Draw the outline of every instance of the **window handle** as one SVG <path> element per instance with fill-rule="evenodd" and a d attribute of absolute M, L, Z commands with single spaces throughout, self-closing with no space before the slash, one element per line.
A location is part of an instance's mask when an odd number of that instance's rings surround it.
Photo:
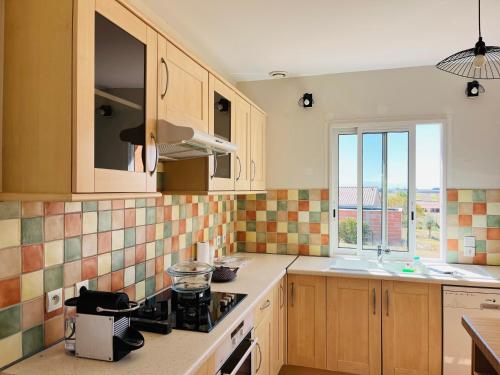
<path fill-rule="evenodd" d="M 414 215 L 414 211 L 411 211 L 411 219 L 413 222 L 415 218 Z"/>

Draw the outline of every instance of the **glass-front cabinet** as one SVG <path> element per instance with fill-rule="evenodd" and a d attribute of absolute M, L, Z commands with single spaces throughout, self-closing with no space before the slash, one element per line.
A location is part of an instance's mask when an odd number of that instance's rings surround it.
<path fill-rule="evenodd" d="M 77 57 L 81 74 L 77 76 L 77 84 L 82 89 L 77 91 L 77 104 L 82 111 L 77 113 L 77 130 L 86 137 L 79 137 L 76 149 L 77 174 L 76 182 L 78 191 L 109 192 L 156 192 L 156 175 L 157 157 L 155 140 L 157 52 L 157 34 L 153 29 L 117 2 L 106 0 L 95 0 L 95 10 L 89 2 L 78 2 L 79 39 L 81 43 L 78 47 Z M 83 112 L 85 108 L 93 110 L 87 113 Z M 88 35 L 84 33 L 86 27 Z"/>
<path fill-rule="evenodd" d="M 209 81 L 209 133 L 226 141 L 234 142 L 235 138 L 235 103 L 236 95 L 232 89 L 231 89 L 215 77 L 210 74 Z M 209 184 L 210 190 L 234 190 L 235 154 L 226 154 L 224 155 L 214 155 L 209 157 Z"/>

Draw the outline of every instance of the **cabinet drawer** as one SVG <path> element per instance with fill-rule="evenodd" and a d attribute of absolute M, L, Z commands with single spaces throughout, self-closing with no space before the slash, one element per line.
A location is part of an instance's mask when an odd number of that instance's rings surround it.
<path fill-rule="evenodd" d="M 273 294 L 274 288 L 271 288 L 266 294 L 263 298 L 261 298 L 254 309 L 254 327 L 258 327 L 259 325 L 266 316 L 271 313 L 274 303 L 275 303 Z"/>

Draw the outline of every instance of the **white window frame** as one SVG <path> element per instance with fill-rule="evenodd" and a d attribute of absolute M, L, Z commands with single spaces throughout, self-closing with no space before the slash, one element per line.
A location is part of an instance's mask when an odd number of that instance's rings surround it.
<path fill-rule="evenodd" d="M 443 119 L 426 119 L 387 121 L 342 122 L 334 122 L 329 125 L 329 196 L 330 218 L 329 222 L 330 242 L 330 256 L 341 255 L 352 255 L 371 258 L 376 256 L 376 251 L 362 250 L 362 243 L 357 242 L 357 247 L 352 249 L 338 247 L 338 204 L 337 200 L 338 184 L 338 135 L 345 134 L 357 134 L 357 186 L 358 204 L 362 199 L 362 173 L 358 173 L 362 170 L 362 135 L 366 133 L 407 131 L 409 135 L 408 152 L 409 195 L 408 252 L 399 252 L 395 251 L 386 257 L 396 259 L 410 259 L 415 255 L 416 243 L 416 220 L 411 220 L 410 216 L 412 211 L 416 216 L 416 149 L 416 125 L 435 124 L 440 125 L 441 133 L 441 154 L 440 219 L 440 257 L 427 259 L 436 262 L 445 261 L 446 247 L 446 158 L 447 152 L 446 145 L 447 121 Z M 362 223 L 362 210 L 357 208 L 357 222 Z M 357 225 L 358 238 L 362 238 L 362 225 Z"/>

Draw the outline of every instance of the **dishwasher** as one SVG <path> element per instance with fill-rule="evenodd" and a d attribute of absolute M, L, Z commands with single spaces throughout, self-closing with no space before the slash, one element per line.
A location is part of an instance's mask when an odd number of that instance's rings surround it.
<path fill-rule="evenodd" d="M 462 316 L 466 315 L 470 317 L 491 318 L 500 318 L 500 289 L 468 287 L 443 286 L 443 375 L 471 375 L 471 362 L 472 342 L 461 322 Z"/>

